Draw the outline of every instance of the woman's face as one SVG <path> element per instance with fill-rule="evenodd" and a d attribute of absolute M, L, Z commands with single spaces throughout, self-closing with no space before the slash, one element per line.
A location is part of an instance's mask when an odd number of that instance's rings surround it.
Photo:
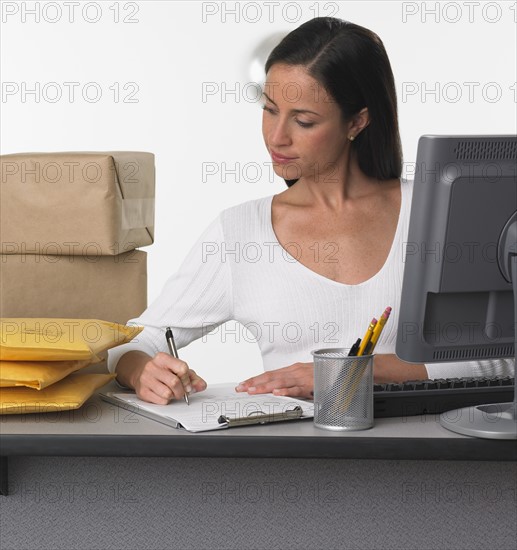
<path fill-rule="evenodd" d="M 264 108 L 262 127 L 264 140 L 271 157 L 275 173 L 284 179 L 297 179 L 303 177 L 317 181 L 337 181 L 345 166 L 349 146 L 347 126 L 342 120 L 341 110 L 338 105 L 327 93 L 321 84 L 309 75 L 302 66 L 292 66 L 278 63 L 272 66 L 268 72 L 263 94 Z"/>

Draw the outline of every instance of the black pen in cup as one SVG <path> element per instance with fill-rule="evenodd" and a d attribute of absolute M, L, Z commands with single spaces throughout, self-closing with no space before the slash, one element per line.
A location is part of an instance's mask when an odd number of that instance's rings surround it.
<path fill-rule="evenodd" d="M 361 338 L 358 338 L 351 348 L 349 352 L 348 356 L 356 356 L 360 346 L 361 342 Z"/>
<path fill-rule="evenodd" d="M 172 331 L 170 327 L 167 327 L 166 330 L 166 334 L 165 334 L 170 354 L 175 358 L 179 358 Z M 184 396 L 185 402 L 189 405 L 188 393 L 185 390 Z"/>

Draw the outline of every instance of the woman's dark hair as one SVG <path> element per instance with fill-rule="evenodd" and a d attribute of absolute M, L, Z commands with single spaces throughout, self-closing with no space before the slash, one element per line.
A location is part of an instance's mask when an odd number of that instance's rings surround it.
<path fill-rule="evenodd" d="M 382 41 L 374 32 L 353 23 L 330 17 L 319 17 L 308 21 L 287 35 L 271 52 L 265 64 L 266 74 L 274 64 L 281 63 L 293 66 L 299 65 L 304 66 L 310 75 L 321 84 L 340 107 L 345 122 L 364 108 L 368 108 L 370 121 L 351 144 L 355 151 L 360 169 L 368 176 L 383 180 L 401 177 L 402 165 L 402 152 L 397 115 L 397 101 L 394 79 L 390 63 Z M 298 180 L 285 180 L 289 187 Z"/>

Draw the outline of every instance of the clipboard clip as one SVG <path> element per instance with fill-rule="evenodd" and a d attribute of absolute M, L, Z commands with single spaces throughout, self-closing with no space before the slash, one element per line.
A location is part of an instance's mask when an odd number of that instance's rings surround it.
<path fill-rule="evenodd" d="M 242 417 L 232 418 L 222 414 L 218 419 L 218 424 L 228 424 L 228 427 L 259 424 L 265 424 L 275 422 L 290 420 L 295 420 L 301 418 L 303 411 L 301 406 L 297 405 L 294 408 L 278 413 L 267 414 L 261 411 L 253 411 L 248 416 Z"/>

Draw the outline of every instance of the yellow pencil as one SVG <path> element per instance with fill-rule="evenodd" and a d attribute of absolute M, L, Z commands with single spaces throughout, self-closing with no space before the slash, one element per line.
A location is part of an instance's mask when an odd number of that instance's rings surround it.
<path fill-rule="evenodd" d="M 361 353 L 361 349 L 358 353 L 358 355 L 369 355 L 373 354 L 374 349 L 382 331 L 390 315 L 392 309 L 391 307 L 387 307 L 381 316 L 378 322 L 376 322 L 372 333 L 365 350 Z M 360 370 L 354 373 L 355 379 L 352 383 L 349 389 L 347 397 L 341 407 L 341 412 L 345 412 L 348 408 L 357 390 L 362 378 L 367 365 L 365 363 Z M 371 325 L 369 327 L 370 330 Z"/>
<path fill-rule="evenodd" d="M 377 324 L 376 325 L 370 340 L 367 346 L 366 350 L 364 354 L 368 355 L 372 354 L 379 338 L 384 327 L 389 317 L 392 310 L 392 307 L 387 307 L 381 316 Z"/>
<path fill-rule="evenodd" d="M 342 402 L 345 398 L 353 379 L 356 375 L 360 365 L 360 361 L 354 361 L 349 365 L 347 374 L 339 383 L 341 387 L 334 405 L 334 411 L 337 412 L 338 408 L 342 406 Z M 362 340 L 359 348 L 355 356 L 360 356 L 372 336 L 374 328 L 377 322 L 377 318 L 373 318 L 369 325 L 365 335 Z"/>
<path fill-rule="evenodd" d="M 377 319 L 375 318 L 374 317 L 369 325 L 365 335 L 362 340 L 361 344 L 357 353 L 357 357 L 363 355 L 365 349 L 370 341 L 371 338 L 373 334 L 374 329 L 377 323 Z"/>

